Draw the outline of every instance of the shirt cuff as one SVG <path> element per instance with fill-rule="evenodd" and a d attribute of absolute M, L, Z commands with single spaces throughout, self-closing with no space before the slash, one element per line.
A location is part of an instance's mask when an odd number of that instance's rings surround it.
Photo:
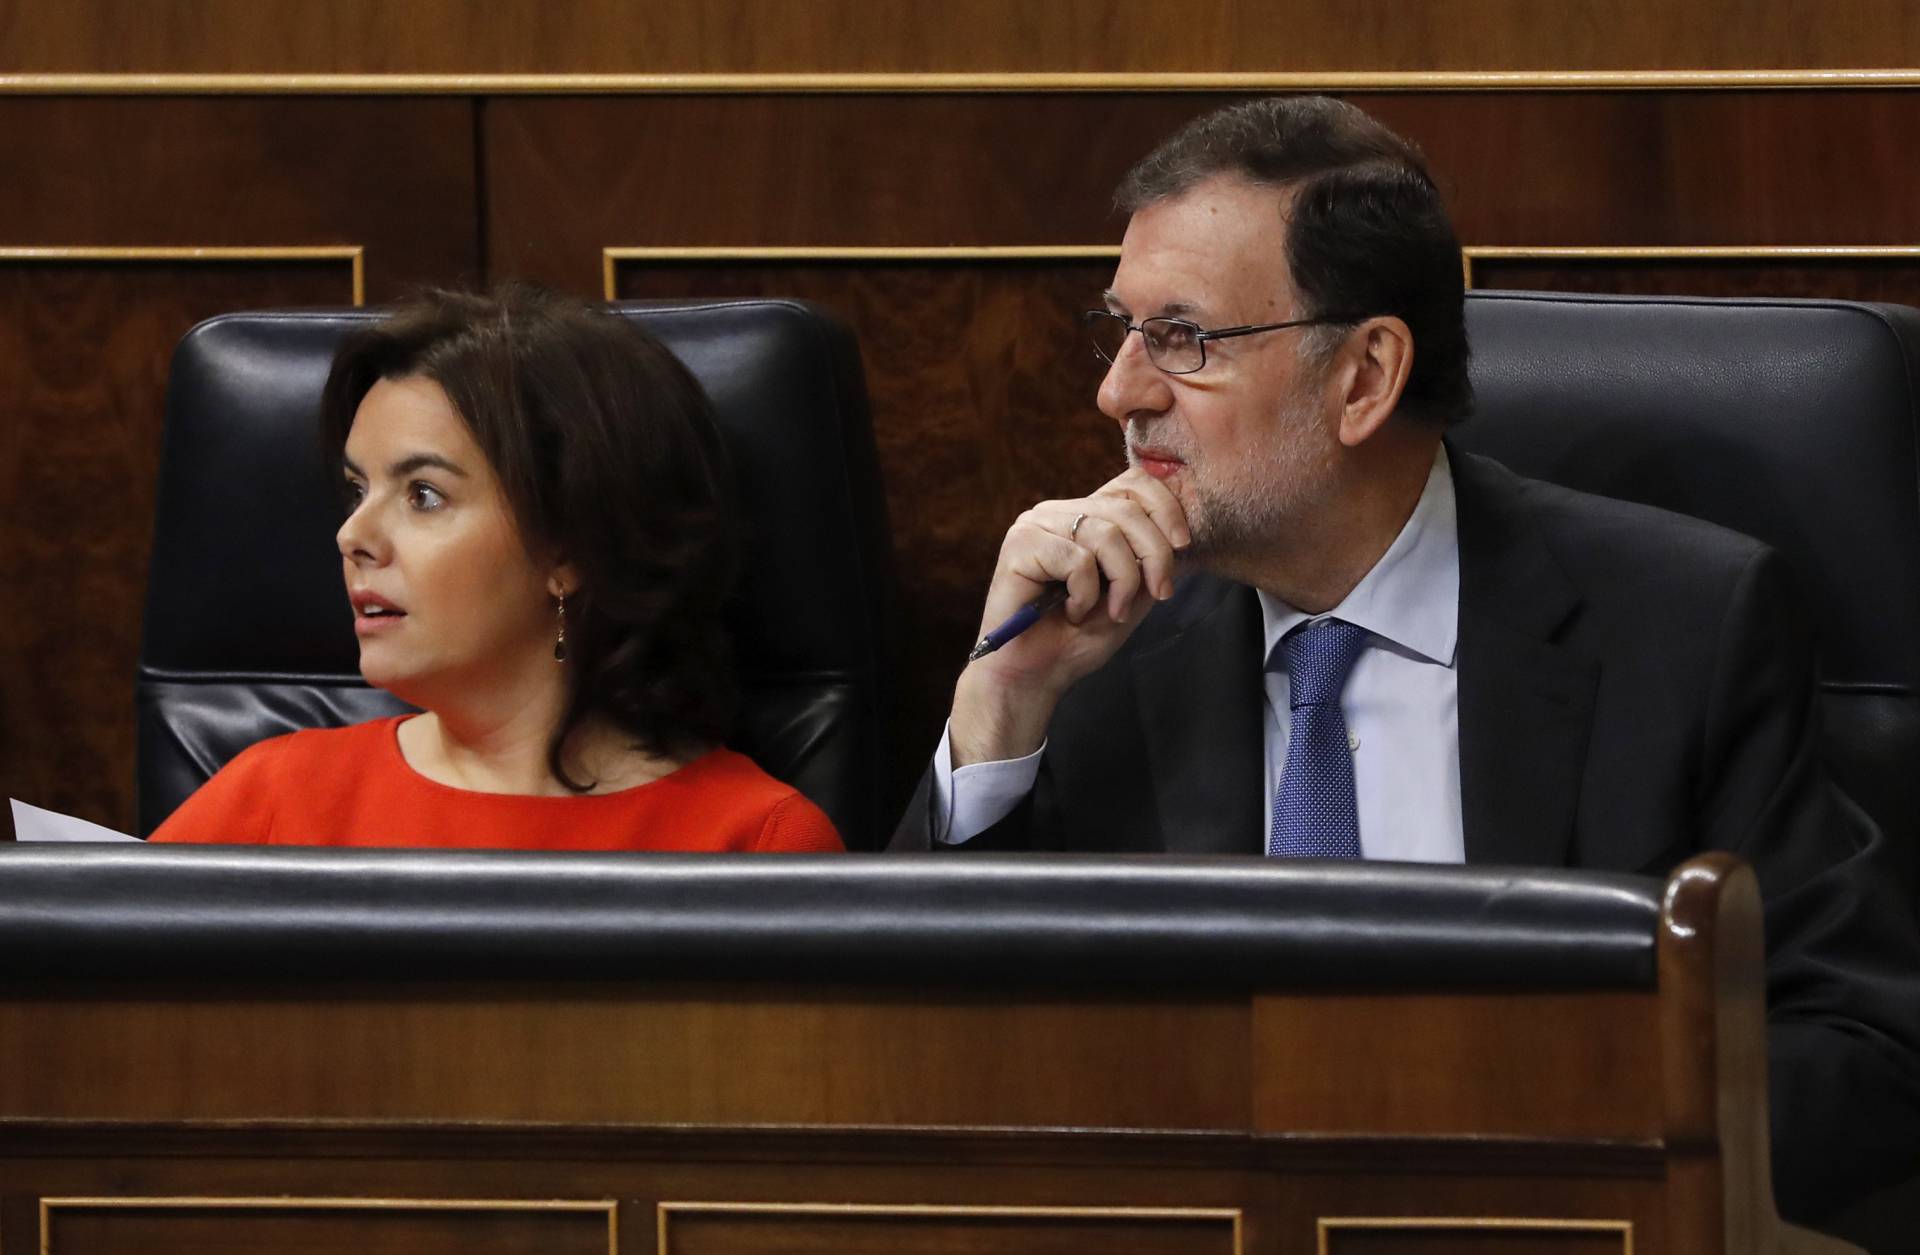
<path fill-rule="evenodd" d="M 942 736 L 933 761 L 933 780 L 930 812 L 933 839 L 936 844 L 960 845 L 1005 818 L 1034 787 L 1045 746 L 1022 758 L 972 764 L 955 770 L 951 765 L 950 724 Z"/>

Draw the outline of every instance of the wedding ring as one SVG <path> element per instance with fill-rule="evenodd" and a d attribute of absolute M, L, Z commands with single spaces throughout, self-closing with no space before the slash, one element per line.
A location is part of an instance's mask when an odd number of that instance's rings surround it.
<path fill-rule="evenodd" d="M 1078 513 L 1070 525 L 1067 537 L 1069 541 L 1073 541 L 1081 524 L 1089 517 L 1086 512 Z"/>

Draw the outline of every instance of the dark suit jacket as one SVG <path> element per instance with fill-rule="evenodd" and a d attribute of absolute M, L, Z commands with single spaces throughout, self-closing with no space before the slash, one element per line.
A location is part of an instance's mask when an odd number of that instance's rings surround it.
<path fill-rule="evenodd" d="M 1811 643 L 1776 554 L 1756 541 L 1693 519 L 1520 478 L 1493 462 L 1451 450 L 1458 506 L 1461 582 L 1457 666 L 1464 840 L 1468 862 L 1579 867 L 1662 876 L 1696 851 L 1728 849 L 1755 866 L 1766 908 L 1776 1186 L 1784 1212 L 1805 1220 L 1911 1167 L 1920 1146 L 1920 937 L 1872 822 L 1832 785 L 1820 760 Z M 1009 818 L 961 848 L 1261 853 L 1264 838 L 1262 622 L 1252 589 L 1197 574 L 1152 613 L 1111 663 L 1073 688 L 1055 712 L 1036 790 Z M 895 848 L 927 847 L 926 783 L 896 836 Z"/>

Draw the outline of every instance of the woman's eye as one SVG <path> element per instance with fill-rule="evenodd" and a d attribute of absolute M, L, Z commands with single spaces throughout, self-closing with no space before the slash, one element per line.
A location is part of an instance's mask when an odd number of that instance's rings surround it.
<path fill-rule="evenodd" d="M 365 497 L 366 493 L 365 485 L 355 480 L 346 480 L 343 484 L 343 496 L 349 508 L 357 507 Z"/>
<path fill-rule="evenodd" d="M 409 486 L 408 495 L 409 505 L 414 509 L 422 512 L 436 510 L 445 504 L 445 497 L 432 486 L 423 482 L 414 482 Z"/>

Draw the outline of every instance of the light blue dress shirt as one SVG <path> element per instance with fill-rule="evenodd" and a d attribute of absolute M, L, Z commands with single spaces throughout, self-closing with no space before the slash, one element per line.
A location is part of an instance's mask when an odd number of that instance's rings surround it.
<path fill-rule="evenodd" d="M 1459 555 L 1455 492 L 1445 447 L 1441 447 L 1415 509 L 1389 549 L 1340 604 L 1326 613 L 1369 630 L 1369 638 L 1348 679 L 1340 701 L 1353 747 L 1360 843 L 1367 858 L 1444 863 L 1464 861 L 1459 762 L 1457 654 Z M 932 807 L 936 841 L 960 844 L 1004 818 L 1033 786 L 1043 750 L 1019 759 L 953 768 L 945 734 L 935 755 Z M 1287 676 L 1281 671 L 1266 674 L 1264 805 L 1270 827 L 1272 802 L 1285 762 L 1290 724 Z M 1265 659 L 1290 629 L 1313 618 L 1262 591 Z"/>

